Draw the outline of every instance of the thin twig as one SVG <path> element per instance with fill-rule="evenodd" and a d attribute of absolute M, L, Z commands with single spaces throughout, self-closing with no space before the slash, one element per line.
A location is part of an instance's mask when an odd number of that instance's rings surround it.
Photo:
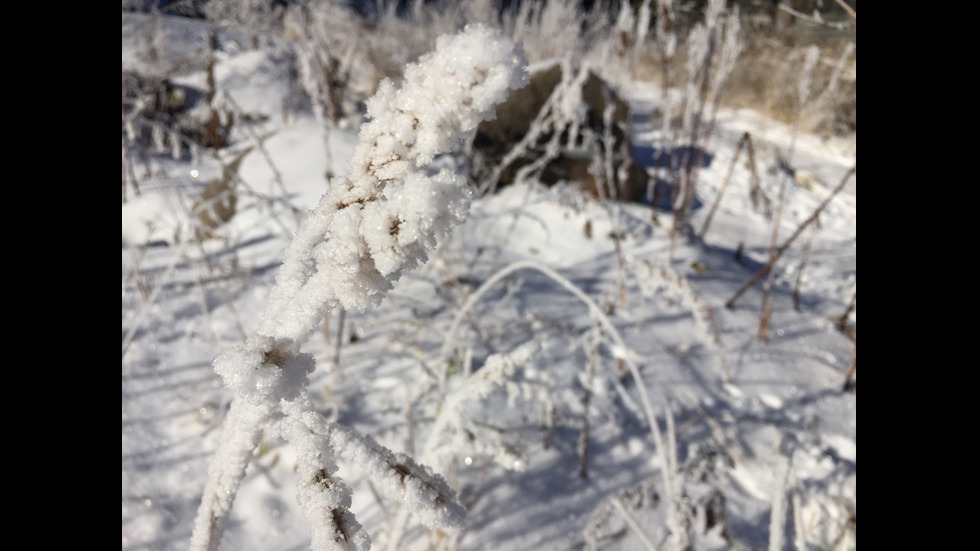
<path fill-rule="evenodd" d="M 816 220 L 819 215 L 836 195 L 842 190 L 851 177 L 856 171 L 856 165 L 848 170 L 841 182 L 817 208 L 813 214 L 799 226 L 795 232 L 774 252 L 769 261 L 740 288 L 731 299 L 724 304 L 727 309 L 733 309 L 735 303 L 751 286 L 769 273 L 778 259 L 784 254 L 789 247 L 802 232 L 807 227 Z"/>
<path fill-rule="evenodd" d="M 842 0 L 835 0 L 838 5 L 856 22 L 856 13 L 854 9 L 849 6 Z"/>
<path fill-rule="evenodd" d="M 579 476 L 584 479 L 588 479 L 588 447 L 590 435 L 590 407 L 595 373 L 600 367 L 601 360 L 599 348 L 601 340 L 601 327 L 596 327 L 590 334 L 587 351 L 587 363 L 584 388 L 584 393 L 582 399 L 584 423 L 583 421 L 583 429 L 578 442 L 579 460 Z"/>
<path fill-rule="evenodd" d="M 243 109 L 240 106 L 234 99 L 229 92 L 223 90 L 223 97 L 227 100 L 238 115 L 238 120 L 242 120 L 246 122 L 244 126 L 246 131 L 254 141 L 257 148 L 266 161 L 273 173 L 274 181 L 278 186 L 284 199 L 288 200 L 289 193 L 283 181 L 281 173 L 273 160 L 271 155 L 265 145 L 265 140 L 269 138 L 272 134 L 268 134 L 265 136 L 260 136 L 253 127 L 252 123 L 246 120 Z M 297 225 L 299 222 L 302 210 L 297 207 L 290 205 L 293 213 L 296 219 Z"/>
<path fill-rule="evenodd" d="M 788 7 L 785 3 L 780 2 L 777 7 L 783 11 L 803 20 L 816 24 L 821 25 L 840 30 L 846 29 L 852 26 L 852 23 L 846 22 L 839 23 L 824 21 L 821 17 L 808 15 Z M 849 10 L 849 8 L 845 8 L 845 11 L 848 11 L 856 24 L 856 14 Z M 837 0 L 837 3 L 843 6 L 843 2 Z"/>
<path fill-rule="evenodd" d="M 848 322 L 849 317 L 856 307 L 856 290 L 855 290 L 845 310 L 840 317 L 837 318 L 837 325 L 838 329 L 845 333 L 852 340 L 856 340 L 856 332 L 850 326 Z"/>
<path fill-rule="evenodd" d="M 749 133 L 745 132 L 738 142 L 735 153 L 732 159 L 729 169 L 709 212 L 707 215 L 700 231 L 700 237 L 703 239 L 706 232 L 726 190 L 742 150 L 749 138 Z"/>
<path fill-rule="evenodd" d="M 633 517 L 625 508 L 618 497 L 614 497 L 610 501 L 616 511 L 640 540 L 648 551 L 654 551 L 658 550 L 658 546 L 649 538 L 642 528 Z"/>
<path fill-rule="evenodd" d="M 180 254 L 175 254 L 165 273 L 139 312 L 126 335 L 122 341 L 122 358 L 125 359 L 126 354 L 132 342 L 140 328 L 144 320 L 149 314 L 152 306 L 163 289 L 168 283 L 175 272 L 181 256 Z M 126 370 L 128 373 L 128 366 Z"/>

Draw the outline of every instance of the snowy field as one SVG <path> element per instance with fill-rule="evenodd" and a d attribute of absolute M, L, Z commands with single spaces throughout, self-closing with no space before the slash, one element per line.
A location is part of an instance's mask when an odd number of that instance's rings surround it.
<path fill-rule="evenodd" d="M 856 533 L 856 391 L 844 389 L 855 354 L 856 314 L 856 186 L 854 141 L 794 133 L 792 128 L 751 111 L 720 109 L 709 149 L 710 161 L 698 174 L 697 200 L 686 235 L 671 236 L 673 213 L 644 204 L 600 200 L 566 181 L 550 187 L 531 180 L 473 199 L 469 212 L 418 268 L 406 270 L 378 305 L 329 311 L 300 348 L 316 360 L 303 391 L 321 420 L 425 465 L 454 491 L 466 518 L 440 531 L 423 525 L 424 507 L 385 491 L 392 482 L 362 454 L 337 451 L 335 478 L 351 486 L 350 511 L 375 549 L 545 550 L 616 549 L 854 549 Z M 238 159 L 235 215 L 202 240 L 193 206 L 207 185 L 222 174 L 221 164 L 210 154 L 155 155 L 136 163 L 140 190 L 128 189 L 122 207 L 122 549 L 131 550 L 187 550 L 221 435 L 238 429 L 227 422 L 237 395 L 211 363 L 260 331 L 283 258 L 302 222 L 331 186 L 347 180 L 361 125 L 326 126 L 311 112 L 282 117 L 287 75 L 274 42 L 256 49 L 227 38 L 214 65 L 219 88 L 242 112 L 265 115 L 265 121 L 237 125 L 221 163 Z M 310 549 L 314 529 L 297 497 L 305 460 L 289 430 L 272 422 L 261 430 L 228 516 L 220 549 L 245 551 Z M 795 237 L 773 268 L 768 343 L 758 337 L 765 278 L 738 294 L 769 260 L 774 216 L 753 203 L 748 156 L 738 140 L 750 132 L 763 193 L 774 203 L 785 185 L 777 245 Z M 619 89 L 632 108 L 630 133 L 637 160 L 650 159 L 663 140 L 654 116 L 664 105 L 660 89 L 636 80 Z M 168 17 L 161 24 L 165 56 L 192 56 L 207 41 L 203 23 Z M 122 14 L 123 70 L 146 70 L 145 15 Z M 462 154 L 459 149 L 435 157 L 426 169 L 458 168 Z M 204 71 L 189 70 L 180 77 L 188 85 L 205 86 Z M 791 149 L 795 178 L 774 167 Z M 720 195 L 706 232 L 701 229 Z"/>

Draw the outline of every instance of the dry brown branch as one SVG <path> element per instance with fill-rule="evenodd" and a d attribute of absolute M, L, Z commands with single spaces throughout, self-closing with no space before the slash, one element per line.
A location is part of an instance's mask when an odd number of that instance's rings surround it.
<path fill-rule="evenodd" d="M 709 212 L 706 217 L 700 232 L 700 236 L 703 240 L 705 234 L 726 190 L 741 152 L 749 138 L 749 133 L 745 132 L 737 144 L 736 151 L 732 159 L 729 169 Z"/>
<path fill-rule="evenodd" d="M 856 12 L 842 0 L 835 0 L 838 5 L 856 22 Z"/>
<path fill-rule="evenodd" d="M 725 305 L 726 308 L 733 309 L 735 303 L 751 286 L 764 277 L 771 271 L 774 265 L 801 233 L 806 228 L 815 221 L 819 215 L 836 195 L 842 190 L 851 177 L 856 171 L 856 164 L 845 175 L 839 184 L 821 204 L 817 208 L 811 216 L 805 220 L 789 238 L 774 253 L 768 262 L 745 283 Z"/>

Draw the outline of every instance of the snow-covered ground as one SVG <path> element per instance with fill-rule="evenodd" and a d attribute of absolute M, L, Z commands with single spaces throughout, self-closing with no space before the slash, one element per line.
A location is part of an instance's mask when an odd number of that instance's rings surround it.
<path fill-rule="evenodd" d="M 777 541 L 795 549 L 850 549 L 856 545 L 856 392 L 842 390 L 856 349 L 836 323 L 843 314 L 856 329 L 856 309 L 847 310 L 856 287 L 856 175 L 829 203 L 775 266 L 769 343 L 756 339 L 762 301 L 761 280 L 729 307 L 725 306 L 769 258 L 772 218 L 753 209 L 744 150 L 705 235 L 670 243 L 671 214 L 642 205 L 601 202 L 569 185 L 514 185 L 474 201 L 470 214 L 423 266 L 405 275 L 376 309 L 332 313 L 302 348 L 318 361 L 307 390 L 322 415 L 435 468 L 452 485 L 469 514 L 458 540 L 427 529 L 410 517 L 401 543 L 410 549 L 451 548 L 474 550 L 652 549 L 666 540 L 669 526 L 683 526 L 693 549 L 762 549 Z M 220 86 L 244 111 L 269 115 L 263 127 L 237 133 L 232 149 L 243 152 L 236 215 L 210 240 L 194 242 L 189 207 L 221 169 L 215 159 L 154 157 L 148 174 L 122 205 L 122 546 L 124 550 L 186 550 L 212 458 L 232 396 L 210 364 L 221 352 L 243 341 L 258 325 L 285 250 L 300 220 L 329 188 L 325 173 L 343 176 L 357 140 L 357 128 L 325 130 L 311 115 L 282 119 L 283 74 L 274 49 L 251 51 L 225 51 L 215 67 Z M 690 223 L 697 234 L 721 189 L 743 132 L 751 133 L 764 192 L 775 201 L 781 181 L 788 183 L 778 242 L 783 243 L 821 205 L 856 161 L 853 142 L 797 136 L 792 157 L 796 181 L 771 168 L 793 140 L 792 129 L 751 112 L 721 110 L 709 150 L 712 162 L 699 175 L 699 203 Z M 229 550 L 308 549 L 311 529 L 296 498 L 296 449 L 272 433 L 257 448 L 233 507 L 221 548 Z M 380 550 L 390 544 L 402 505 L 379 495 L 371 477 L 355 462 L 340 461 L 338 474 L 354 491 L 350 509 Z M 662 95 L 640 81 L 627 90 L 633 112 L 632 140 L 637 152 L 657 147 L 659 126 L 647 123 Z M 140 68 L 140 16 L 123 14 L 123 68 Z M 485 394 L 466 391 L 508 354 L 515 363 L 504 384 Z M 441 365 L 449 365 L 448 407 L 436 412 L 433 388 Z M 172 43 L 192 51 L 205 40 L 190 23 L 173 21 L 184 37 Z M 434 423 L 459 429 L 444 442 L 429 436 Z M 660 431 L 650 430 L 643 395 L 650 398 Z M 188 73 L 187 82 L 203 82 L 203 73 Z M 795 310 L 792 291 L 799 284 L 800 304 Z"/>

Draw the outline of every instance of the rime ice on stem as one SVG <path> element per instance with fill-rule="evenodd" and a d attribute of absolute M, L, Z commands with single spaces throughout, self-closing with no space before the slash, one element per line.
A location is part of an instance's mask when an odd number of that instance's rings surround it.
<path fill-rule="evenodd" d="M 366 107 L 370 121 L 361 128 L 347 178 L 333 180 L 316 208 L 307 216 L 287 251 L 258 330 L 244 344 L 220 354 L 213 366 L 236 396 L 209 471 L 191 542 L 191 551 L 217 549 L 226 519 L 262 429 L 278 422 L 282 434 L 298 449 L 298 499 L 313 527 L 313 549 L 366 549 L 371 543 L 349 510 L 351 489 L 336 477 L 335 456 L 354 457 L 396 495 L 400 493 L 423 523 L 450 532 L 462 527 L 464 511 L 443 478 L 421 465 L 347 429 L 334 428 L 319 417 L 306 393 L 309 375 L 315 368 L 314 357 L 299 350 L 325 313 L 338 306 L 360 310 L 379 303 L 403 273 L 424 263 L 430 250 L 464 218 L 469 208 L 469 192 L 463 177 L 446 170 L 430 176 L 425 167 L 437 154 L 449 151 L 482 122 L 495 116 L 495 106 L 505 100 L 510 89 L 526 85 L 525 58 L 520 48 L 497 31 L 479 24 L 437 40 L 436 49 L 406 68 L 402 88 L 385 79 Z"/>

